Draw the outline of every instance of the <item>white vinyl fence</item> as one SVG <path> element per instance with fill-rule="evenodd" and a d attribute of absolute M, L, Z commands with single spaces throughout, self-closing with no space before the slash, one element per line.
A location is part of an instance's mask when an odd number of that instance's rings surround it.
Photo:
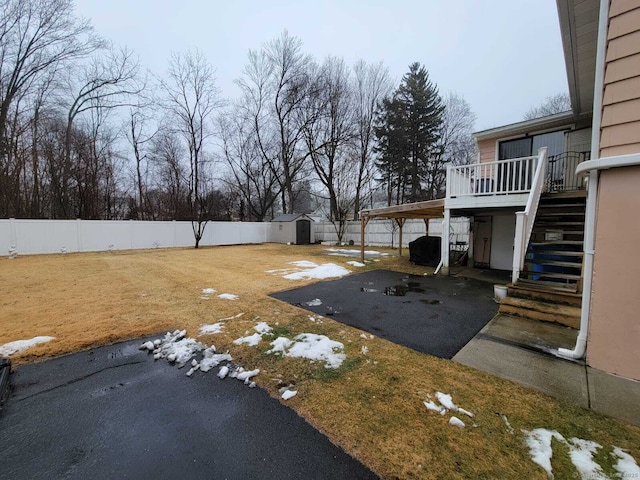
<path fill-rule="evenodd" d="M 167 221 L 122 221 L 78 220 L 41 220 L 7 219 L 0 221 L 0 256 L 8 256 L 10 248 L 15 247 L 19 255 L 26 254 L 36 254 L 59 253 L 63 250 L 69 253 L 81 252 L 194 246 L 194 238 L 191 222 Z M 270 223 L 262 222 L 208 222 L 200 243 L 201 246 L 220 245 L 251 244 L 268 242 L 270 234 Z"/>
<path fill-rule="evenodd" d="M 0 219 L 0 256 L 7 256 L 14 247 L 19 255 L 41 254 L 85 252 L 176 247 L 189 247 L 194 245 L 194 238 L 190 222 L 168 221 L 128 221 Z M 271 222 L 211 222 L 207 224 L 200 246 L 252 244 L 271 242 Z M 398 247 L 399 231 L 397 225 L 390 220 L 378 219 L 369 222 L 366 228 L 365 245 Z M 338 241 L 333 224 L 329 222 L 318 222 L 314 224 L 315 237 L 312 241 L 334 244 Z M 403 227 L 403 246 L 425 234 L 426 228 L 424 220 L 408 220 Z M 467 219 L 452 219 L 451 238 L 452 244 L 468 242 L 469 223 Z M 349 222 L 343 242 L 348 243 L 351 239 L 356 245 L 360 245 L 360 222 Z M 441 220 L 430 220 L 429 236 L 441 236 Z"/>
<path fill-rule="evenodd" d="M 398 247 L 399 231 L 396 221 L 389 219 L 374 219 L 368 222 L 365 232 L 365 244 L 372 246 L 389 246 Z M 458 243 L 463 244 L 469 243 L 469 221 L 465 218 L 452 218 L 450 231 L 452 244 Z M 403 228 L 403 246 L 407 246 L 412 241 L 426 234 L 426 226 L 424 220 L 407 220 Z M 337 236 L 334 225 L 330 222 L 317 222 L 315 226 L 315 240 L 330 244 L 337 242 Z M 356 246 L 360 244 L 360 233 L 361 225 L 359 221 L 348 222 L 345 235 L 343 237 L 343 244 L 353 241 Z M 430 219 L 429 224 L 429 236 L 440 237 L 442 232 L 442 219 Z"/>

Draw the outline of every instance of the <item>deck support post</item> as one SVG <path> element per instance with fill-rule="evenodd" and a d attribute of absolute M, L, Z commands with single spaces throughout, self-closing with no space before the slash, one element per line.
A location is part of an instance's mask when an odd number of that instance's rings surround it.
<path fill-rule="evenodd" d="M 361 214 L 361 230 L 360 253 L 360 262 L 364 264 L 364 260 L 365 254 L 364 255 L 365 248 L 365 229 L 367 224 L 369 220 L 369 217 L 363 214 L 362 216 Z"/>
<path fill-rule="evenodd" d="M 395 218 L 395 220 L 399 227 L 399 255 L 401 258 L 402 254 L 402 249 L 403 231 L 403 227 L 406 220 L 405 218 Z"/>
<path fill-rule="evenodd" d="M 440 271 L 441 275 L 449 275 L 450 242 L 449 232 L 450 230 L 450 209 L 445 208 L 444 213 L 444 219 L 442 223 L 441 244 L 441 251 L 442 267 Z"/>

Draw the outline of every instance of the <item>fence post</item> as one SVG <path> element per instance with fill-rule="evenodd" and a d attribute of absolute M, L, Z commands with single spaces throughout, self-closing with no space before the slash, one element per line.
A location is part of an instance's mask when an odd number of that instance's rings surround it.
<path fill-rule="evenodd" d="M 17 233 L 16 229 L 15 218 L 10 218 L 9 221 L 9 231 L 10 243 L 10 247 L 14 246 L 18 247 L 17 243 Z"/>
<path fill-rule="evenodd" d="M 83 247 L 82 226 L 81 219 L 76 219 L 77 243 L 78 245 L 78 252 L 83 252 Z"/>

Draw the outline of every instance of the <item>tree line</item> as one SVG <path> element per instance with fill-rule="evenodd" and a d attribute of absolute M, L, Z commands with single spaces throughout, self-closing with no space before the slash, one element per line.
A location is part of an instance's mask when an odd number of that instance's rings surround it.
<path fill-rule="evenodd" d="M 475 154 L 471 133 L 475 117 L 467 101 L 453 93 L 442 96 L 422 65 L 412 64 L 397 88 L 384 64 L 359 61 L 350 66 L 341 58 L 331 56 L 321 61 L 304 52 L 301 40 L 285 33 L 250 52 L 237 82 L 240 98 L 225 100 L 218 89 L 212 64 L 197 50 L 171 54 L 168 71 L 157 75 L 144 70 L 131 50 L 116 47 L 96 34 L 89 22 L 76 18 L 72 0 L 0 0 L 0 217 L 173 220 L 192 220 L 197 245 L 208 220 L 249 220 L 262 221 L 280 213 L 323 211 L 339 230 L 362 209 L 379 203 L 394 204 L 442 197 L 446 165 L 469 163 Z"/>

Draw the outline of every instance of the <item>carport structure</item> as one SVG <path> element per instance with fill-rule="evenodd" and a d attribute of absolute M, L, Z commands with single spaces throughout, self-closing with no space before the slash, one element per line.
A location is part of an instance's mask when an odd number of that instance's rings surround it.
<path fill-rule="evenodd" d="M 432 200 L 366 210 L 360 211 L 361 225 L 361 262 L 364 262 L 365 240 L 365 234 L 366 226 L 371 218 L 387 218 L 392 219 L 398 224 L 399 230 L 399 255 L 402 256 L 402 238 L 404 222 L 408 219 L 424 219 L 427 234 L 428 232 L 428 220 L 436 218 L 442 218 L 449 213 L 444 207 L 444 199 Z M 449 235 L 442 235 L 442 252 L 447 252 L 449 249 Z"/>

